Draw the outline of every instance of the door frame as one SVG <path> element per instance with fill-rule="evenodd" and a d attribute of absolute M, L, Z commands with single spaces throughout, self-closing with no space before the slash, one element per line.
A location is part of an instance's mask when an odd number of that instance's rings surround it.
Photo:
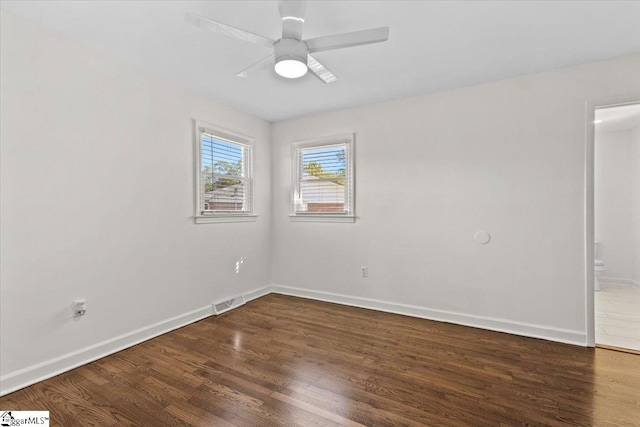
<path fill-rule="evenodd" d="M 585 310 L 587 347 L 595 347 L 595 323 L 594 264 L 595 260 L 594 249 L 594 225 L 595 221 L 594 190 L 595 179 L 594 175 L 595 163 L 595 111 L 598 109 L 615 107 L 640 103 L 640 92 L 627 94 L 586 101 L 585 175 L 585 232 L 584 237 L 585 249 L 584 253 L 585 259 L 585 299 L 586 303 Z"/>

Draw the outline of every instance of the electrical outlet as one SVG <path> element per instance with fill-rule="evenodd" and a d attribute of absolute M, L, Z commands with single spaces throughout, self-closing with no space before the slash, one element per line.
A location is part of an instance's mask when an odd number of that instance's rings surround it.
<path fill-rule="evenodd" d="M 366 266 L 362 266 L 361 269 L 361 276 L 364 277 L 368 277 L 368 267 Z"/>
<path fill-rule="evenodd" d="M 86 314 L 86 300 L 84 299 L 73 300 L 73 305 L 74 317 L 78 317 L 82 316 Z"/>

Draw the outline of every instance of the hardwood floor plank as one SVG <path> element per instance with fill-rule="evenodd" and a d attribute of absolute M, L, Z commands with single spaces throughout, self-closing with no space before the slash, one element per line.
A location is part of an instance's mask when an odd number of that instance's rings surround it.
<path fill-rule="evenodd" d="M 213 316 L 1 398 L 2 410 L 51 410 L 52 425 L 143 426 L 400 426 L 602 426 L 640 426 L 640 356 L 603 349 L 590 349 L 450 324 L 286 296 L 270 294 L 218 317 Z"/>
<path fill-rule="evenodd" d="M 179 405 L 169 405 L 163 410 L 175 417 L 181 419 L 190 425 L 200 427 L 216 426 L 217 427 L 235 427 L 236 425 L 229 422 L 187 402 L 180 402 Z"/>

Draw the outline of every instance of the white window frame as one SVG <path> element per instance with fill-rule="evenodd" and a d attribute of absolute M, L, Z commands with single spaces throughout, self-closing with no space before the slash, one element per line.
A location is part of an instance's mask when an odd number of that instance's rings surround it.
<path fill-rule="evenodd" d="M 293 142 L 291 154 L 292 164 L 292 212 L 289 216 L 291 221 L 306 222 L 355 222 L 355 186 L 354 147 L 355 133 L 349 133 Z M 346 145 L 345 167 L 346 166 L 345 213 L 327 212 L 307 212 L 295 211 L 300 197 L 300 185 L 302 177 L 301 158 L 301 150 L 315 148 L 320 148 L 337 145 Z"/>
<path fill-rule="evenodd" d="M 255 222 L 258 216 L 253 213 L 253 190 L 254 186 L 253 177 L 253 163 L 255 147 L 255 140 L 250 137 L 196 120 L 194 120 L 195 158 L 195 211 L 194 220 L 195 224 L 230 222 Z M 201 209 L 203 193 L 203 185 L 201 173 L 202 169 L 202 134 L 208 134 L 213 136 L 217 139 L 243 146 L 244 150 L 243 166 L 246 176 L 242 177 L 237 177 L 245 181 L 246 197 L 246 203 L 249 210 L 241 211 L 215 211 L 210 213 L 206 213 Z"/>

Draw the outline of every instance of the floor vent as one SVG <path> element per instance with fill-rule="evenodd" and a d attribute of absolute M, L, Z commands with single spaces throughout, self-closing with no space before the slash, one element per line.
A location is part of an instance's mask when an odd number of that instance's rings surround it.
<path fill-rule="evenodd" d="M 213 304 L 214 315 L 219 315 L 226 312 L 245 304 L 245 299 L 243 295 L 236 297 L 223 301 Z"/>

